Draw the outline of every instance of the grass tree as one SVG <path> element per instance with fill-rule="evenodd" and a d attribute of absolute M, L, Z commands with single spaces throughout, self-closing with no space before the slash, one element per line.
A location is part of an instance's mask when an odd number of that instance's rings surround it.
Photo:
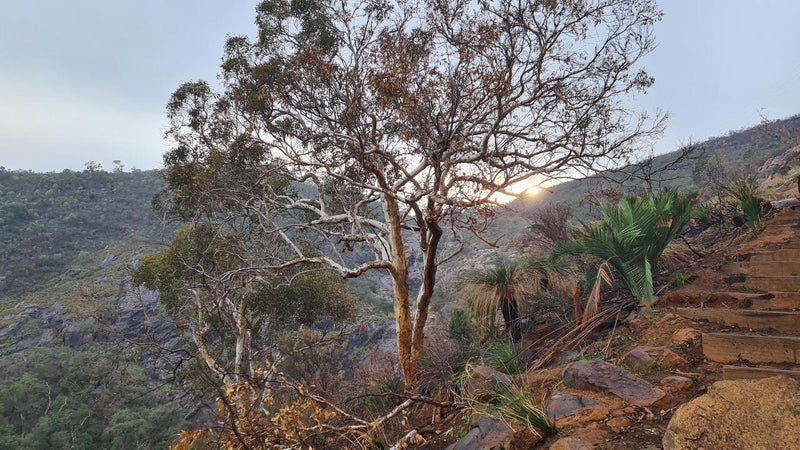
<path fill-rule="evenodd" d="M 687 197 L 679 195 L 676 189 L 670 189 L 657 196 L 647 193 L 638 197 L 626 197 L 616 206 L 606 204 L 601 206 L 603 219 L 595 224 L 582 223 L 581 228 L 575 231 L 573 238 L 562 246 L 560 253 L 587 254 L 608 262 L 633 295 L 643 302 L 648 303 L 652 301 L 654 293 L 653 280 L 653 271 L 666 247 L 677 235 L 680 230 L 688 221 L 695 201 L 695 197 Z"/>
<path fill-rule="evenodd" d="M 519 299 L 527 289 L 527 278 L 525 272 L 518 262 L 503 256 L 496 256 L 490 265 L 482 269 L 475 269 L 465 273 L 462 278 L 463 291 L 469 300 L 472 308 L 474 317 L 483 324 L 493 326 L 496 312 L 499 307 L 501 311 L 505 326 L 505 330 L 515 343 L 521 339 L 521 332 L 519 312 Z"/>

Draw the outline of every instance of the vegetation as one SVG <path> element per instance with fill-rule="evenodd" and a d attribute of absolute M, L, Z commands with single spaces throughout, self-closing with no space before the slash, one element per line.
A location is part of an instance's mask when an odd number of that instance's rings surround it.
<path fill-rule="evenodd" d="M 424 347 L 425 330 L 439 264 L 492 215 L 495 196 L 524 181 L 556 179 L 579 171 L 590 171 L 627 155 L 662 126 L 662 117 L 633 116 L 620 100 L 628 94 L 648 88 L 654 81 L 636 63 L 653 48 L 652 26 L 662 16 L 654 1 L 595 2 L 486 2 L 475 5 L 463 0 L 407 5 L 386 1 L 355 3 L 324 1 L 291 2 L 263 1 L 257 8 L 257 40 L 235 35 L 227 40 L 220 78 L 225 91 L 215 92 L 204 82 L 187 83 L 177 88 L 168 105 L 169 135 L 177 145 L 165 156 L 168 186 L 161 206 L 177 213 L 198 212 L 183 218 L 229 224 L 250 219 L 253 233 L 265 246 L 280 241 L 292 251 L 265 256 L 258 266 L 267 271 L 308 264 L 325 264 L 350 279 L 373 269 L 385 270 L 392 280 L 399 362 L 408 389 L 419 380 L 415 360 Z M 421 259 L 421 283 L 413 303 L 407 255 L 412 249 Z M 313 239 L 327 242 L 322 255 L 309 252 L 299 243 Z M 309 183 L 312 188 L 274 189 L 275 179 Z M 450 250 L 442 241 L 445 225 L 457 235 Z M 341 257 L 360 248 L 368 261 Z"/>
<path fill-rule="evenodd" d="M 501 255 L 496 255 L 490 266 L 484 269 L 471 270 L 462 275 L 461 280 L 463 293 L 469 301 L 473 314 L 485 333 L 491 331 L 485 327 L 493 327 L 495 315 L 498 307 L 501 311 L 505 326 L 505 332 L 517 343 L 521 337 L 521 332 L 519 320 L 519 299 L 526 290 L 530 281 L 527 275 L 517 262 Z"/>
<path fill-rule="evenodd" d="M 582 229 L 577 230 L 573 239 L 564 245 L 560 251 L 567 253 L 591 255 L 611 265 L 632 294 L 645 303 L 653 299 L 653 271 L 657 264 L 662 253 L 689 219 L 694 202 L 694 198 L 680 196 L 676 189 L 670 189 L 657 196 L 647 193 L 639 197 L 626 197 L 616 207 L 606 204 L 602 206 L 603 220 L 595 225 L 582 223 Z"/>
<path fill-rule="evenodd" d="M 97 346 L 82 350 L 76 350 L 65 347 L 31 348 L 23 353 L 3 357 L 0 361 L 0 424 L 0 448 L 29 449 L 74 448 L 106 448 L 117 449 L 165 447 L 186 423 L 183 419 L 187 409 L 178 402 L 164 403 L 160 392 L 153 392 L 141 368 L 118 358 L 119 354 Z M 171 390 L 175 388 L 166 386 L 161 389 Z"/>
<path fill-rule="evenodd" d="M 330 271 L 294 271 L 272 276 L 255 269 L 264 247 L 250 245 L 248 233 L 204 223 L 195 225 L 189 224 L 176 231 L 169 246 L 161 252 L 144 258 L 134 273 L 134 282 L 158 291 L 167 310 L 176 321 L 190 329 L 193 341 L 209 370 L 216 375 L 221 386 L 231 386 L 264 381 L 255 379 L 257 363 L 270 355 L 264 352 L 279 333 L 313 323 L 320 315 L 339 320 L 353 317 L 355 310 L 355 300 L 342 281 Z"/>
<path fill-rule="evenodd" d="M 733 183 L 729 190 L 733 197 L 737 200 L 744 215 L 746 224 L 753 234 L 758 234 L 763 230 L 764 226 L 761 216 L 762 212 L 761 203 L 757 195 L 757 186 L 754 180 L 750 179 L 740 179 Z"/>
<path fill-rule="evenodd" d="M 167 235 L 151 208 L 149 199 L 165 185 L 159 174 L 153 171 L 119 172 L 86 171 L 76 172 L 66 170 L 60 173 L 37 174 L 32 172 L 10 171 L 0 168 L 0 238 L 0 296 L 11 296 L 30 292 L 62 274 L 65 268 L 76 264 L 82 252 L 90 252 L 100 250 L 109 243 L 126 238 L 150 245 Z"/>

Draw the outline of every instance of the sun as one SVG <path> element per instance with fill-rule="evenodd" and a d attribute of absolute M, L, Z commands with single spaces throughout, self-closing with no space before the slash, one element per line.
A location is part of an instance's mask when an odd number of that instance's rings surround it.
<path fill-rule="evenodd" d="M 492 200 L 502 204 L 507 204 L 518 198 L 535 196 L 541 192 L 540 182 L 534 179 L 530 179 L 528 180 L 522 181 L 511 186 L 508 191 L 515 195 L 509 195 L 501 193 L 498 193 L 493 196 Z"/>

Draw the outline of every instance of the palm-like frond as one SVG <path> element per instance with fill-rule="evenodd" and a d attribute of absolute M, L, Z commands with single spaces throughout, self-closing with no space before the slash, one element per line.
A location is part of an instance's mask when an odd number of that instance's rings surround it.
<path fill-rule="evenodd" d="M 603 220 L 596 225 L 581 223 L 581 228 L 574 233 L 573 239 L 564 244 L 561 249 L 561 253 L 582 254 L 589 254 L 607 262 L 611 265 L 634 296 L 645 302 L 651 302 L 653 295 L 653 282 L 652 271 L 663 251 L 689 219 L 692 207 L 695 201 L 693 197 L 680 196 L 675 189 L 669 189 L 656 198 L 649 193 L 639 197 L 626 197 L 615 207 L 611 205 L 602 205 Z"/>

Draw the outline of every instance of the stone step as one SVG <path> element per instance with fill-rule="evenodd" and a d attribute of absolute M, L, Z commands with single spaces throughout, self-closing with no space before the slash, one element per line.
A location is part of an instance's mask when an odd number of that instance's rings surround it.
<path fill-rule="evenodd" d="M 750 303 L 747 309 L 758 310 L 800 310 L 800 292 L 791 292 L 771 291 L 771 292 L 753 297 L 749 299 Z"/>
<path fill-rule="evenodd" d="M 775 251 L 765 252 L 760 252 L 752 254 L 750 258 L 750 262 L 766 262 L 770 261 L 791 262 L 800 262 L 800 252 L 792 249 L 780 249 Z"/>
<path fill-rule="evenodd" d="M 800 261 L 793 262 L 781 261 L 751 261 L 728 263 L 723 266 L 723 271 L 728 274 L 742 274 L 754 276 L 796 276 L 800 275 Z"/>
<path fill-rule="evenodd" d="M 800 291 L 800 276 L 746 276 L 744 281 L 740 283 L 736 283 L 732 286 L 739 288 L 751 289 L 763 291 L 780 291 L 793 292 Z"/>
<path fill-rule="evenodd" d="M 662 298 L 666 304 L 681 307 L 723 307 L 735 309 L 766 310 L 795 310 L 800 309 L 800 292 L 786 292 L 776 291 L 755 293 L 751 292 L 688 290 L 684 291 L 679 290 L 666 293 Z"/>
<path fill-rule="evenodd" d="M 702 345 L 704 356 L 709 360 L 722 363 L 730 363 L 743 360 L 753 363 L 788 363 L 797 364 L 800 351 L 800 337 L 784 337 L 729 333 L 703 333 L 702 338 Z"/>
<path fill-rule="evenodd" d="M 678 308 L 676 313 L 687 318 L 697 320 L 703 320 L 724 325 L 757 330 L 773 330 L 783 333 L 800 333 L 800 312 L 788 311 L 771 311 L 740 309 L 712 308 Z"/>
<path fill-rule="evenodd" d="M 723 368 L 723 380 L 755 379 L 768 378 L 770 377 L 782 375 L 797 379 L 800 379 L 800 370 L 788 370 L 754 367 L 748 367 L 725 365 Z"/>

